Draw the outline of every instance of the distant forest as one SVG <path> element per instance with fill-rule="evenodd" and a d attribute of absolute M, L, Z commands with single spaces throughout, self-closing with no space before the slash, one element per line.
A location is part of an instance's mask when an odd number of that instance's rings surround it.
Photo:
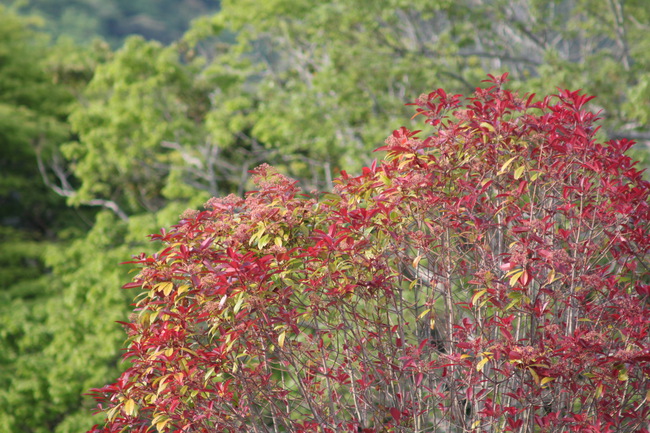
<path fill-rule="evenodd" d="M 55 38 L 64 35 L 72 38 L 79 43 L 87 43 L 99 36 L 115 47 L 119 47 L 127 36 L 135 34 L 141 35 L 147 39 L 157 40 L 164 43 L 169 43 L 179 38 L 187 29 L 191 20 L 198 16 L 218 11 L 220 7 L 220 0 L 53 0 L 33 0 L 29 1 L 0 0 L 0 4 L 16 8 L 20 13 L 43 17 L 43 29 Z"/>

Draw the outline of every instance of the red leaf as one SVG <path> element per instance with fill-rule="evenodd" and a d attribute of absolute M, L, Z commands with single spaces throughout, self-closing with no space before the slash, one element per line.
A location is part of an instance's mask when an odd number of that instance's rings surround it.
<path fill-rule="evenodd" d="M 399 410 L 397 408 L 393 407 L 392 407 L 389 409 L 390 413 L 397 423 L 398 422 L 399 422 L 401 418 L 401 414 Z"/>

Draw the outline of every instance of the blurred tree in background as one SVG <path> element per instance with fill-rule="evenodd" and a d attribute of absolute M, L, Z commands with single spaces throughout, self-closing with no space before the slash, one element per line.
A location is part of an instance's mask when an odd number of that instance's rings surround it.
<path fill-rule="evenodd" d="M 99 316 L 119 318 L 128 301 L 122 294 L 107 288 L 121 283 L 113 266 L 103 266 L 107 259 L 112 263 L 118 262 L 124 254 L 111 256 L 111 247 L 125 248 L 123 237 L 114 224 L 107 227 L 96 223 L 93 229 L 94 209 L 70 207 L 42 181 L 38 160 L 58 160 L 57 147 L 72 136 L 67 117 L 77 94 L 90 78 L 96 62 L 103 58 L 101 47 L 85 51 L 67 44 L 49 45 L 47 35 L 33 30 L 40 20 L 20 17 L 0 6 L 0 171 L 0 345 L 3 349 L 0 355 L 0 432 L 33 432 L 78 431 L 89 423 L 89 411 L 81 406 L 82 394 L 88 385 L 116 372 L 115 348 L 121 337 L 111 335 L 115 326 L 96 320 Z M 96 248 L 102 249 L 105 254 L 87 255 Z"/>
<path fill-rule="evenodd" d="M 303 189 L 327 189 L 341 168 L 353 173 L 371 161 L 367 155 L 383 141 L 387 125 L 399 125 L 410 110 L 397 108 L 431 88 L 444 87 L 452 92 L 469 94 L 486 73 L 510 72 L 511 88 L 552 94 L 556 85 L 598 95 L 590 107 L 603 112 L 602 138 L 637 138 L 636 158 L 648 161 L 650 101 L 650 14 L 644 0 L 478 1 L 338 0 L 318 3 L 306 0 L 144 2 L 40 1 L 0 9 L 0 297 L 0 345 L 5 349 L 0 356 L 0 432 L 73 432 L 91 426 L 90 401 L 79 394 L 116 377 L 122 332 L 113 322 L 127 317 L 129 295 L 115 289 L 128 280 L 128 269 L 116 266 L 135 252 L 156 249 L 146 243 L 146 235 L 176 220 L 183 209 L 200 207 L 210 196 L 246 191 L 249 170 L 266 161 L 299 181 Z M 38 13 L 42 18 L 18 16 L 14 9 Z M 218 13 L 199 16 L 188 28 L 189 18 L 220 9 Z"/>
<path fill-rule="evenodd" d="M 168 44 L 180 37 L 187 28 L 190 20 L 200 15 L 216 12 L 219 8 L 219 0 L 140 0 L 136 1 L 120 0 L 67 0 L 63 1 L 55 0 L 0 0 L 0 4 L 14 5 L 23 13 L 41 16 L 45 20 L 44 29 L 54 37 L 65 36 L 71 37 L 78 43 L 87 43 L 96 37 L 101 37 L 115 47 L 120 46 L 126 37 L 136 34 Z"/>

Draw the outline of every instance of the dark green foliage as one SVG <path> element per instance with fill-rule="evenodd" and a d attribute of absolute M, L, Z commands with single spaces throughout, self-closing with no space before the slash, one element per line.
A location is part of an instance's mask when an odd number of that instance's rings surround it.
<path fill-rule="evenodd" d="M 153 39 L 168 43 L 180 37 L 186 29 L 190 20 L 199 15 L 214 12 L 219 9 L 219 0 L 148 0 L 144 1 L 114 0 L 109 1 L 79 0 L 58 1 L 54 0 L 33 0 L 19 8 L 22 12 L 39 15 L 45 19 L 47 31 L 55 36 L 65 35 L 73 37 L 77 42 L 86 43 L 99 36 L 110 42 L 113 46 L 119 46 L 126 37 L 133 34 L 138 34 L 148 39 Z M 13 4 L 13 0 L 1 0 L 0 3 Z"/>

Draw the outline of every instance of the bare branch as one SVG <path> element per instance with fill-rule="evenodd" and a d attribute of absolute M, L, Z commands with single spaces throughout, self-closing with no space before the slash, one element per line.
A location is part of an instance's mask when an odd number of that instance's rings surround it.
<path fill-rule="evenodd" d="M 178 151 L 183 160 L 189 164 L 199 169 L 203 169 L 203 164 L 200 159 L 190 154 L 189 152 L 185 151 L 179 143 L 166 141 L 162 141 L 160 146 Z"/>
<path fill-rule="evenodd" d="M 68 180 L 68 174 L 64 168 L 63 162 L 59 154 L 55 154 L 53 163 L 49 167 L 56 177 L 60 186 L 49 178 L 48 169 L 44 163 L 39 146 L 36 146 L 37 165 L 42 179 L 46 186 L 51 189 L 57 194 L 61 196 L 70 198 L 76 196 L 77 192 L 73 189 Z M 121 209 L 117 203 L 111 200 L 99 199 L 93 199 L 80 202 L 84 205 L 93 206 L 100 206 L 110 210 L 116 214 L 122 221 L 129 221 L 128 215 Z"/>
<path fill-rule="evenodd" d="M 616 42 L 620 50 L 621 60 L 626 71 L 629 71 L 632 62 L 629 53 L 629 47 L 627 41 L 627 35 L 624 22 L 625 18 L 623 8 L 623 2 L 621 1 L 609 0 L 609 4 L 613 14 L 615 23 Z"/>
<path fill-rule="evenodd" d="M 642 141 L 649 142 L 650 147 L 650 131 L 624 131 L 618 130 L 616 131 L 612 131 L 608 133 L 608 137 L 612 139 L 621 139 L 625 138 L 637 141 Z"/>
<path fill-rule="evenodd" d="M 93 206 L 100 206 L 108 209 L 114 212 L 118 217 L 124 221 L 128 221 L 129 219 L 128 215 L 123 211 L 121 209 L 117 204 L 117 203 L 111 200 L 93 199 L 94 200 L 83 201 L 82 203 L 86 205 Z"/>

